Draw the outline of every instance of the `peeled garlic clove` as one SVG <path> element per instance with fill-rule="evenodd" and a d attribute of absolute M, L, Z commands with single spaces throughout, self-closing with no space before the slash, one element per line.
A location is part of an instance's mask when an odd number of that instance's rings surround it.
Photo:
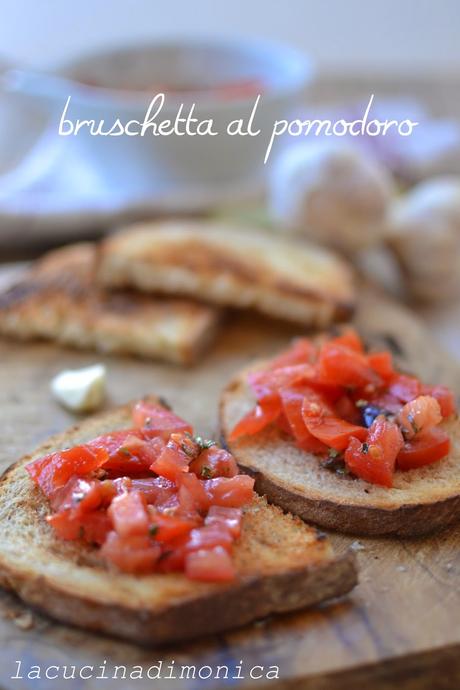
<path fill-rule="evenodd" d="M 51 391 L 56 400 L 66 408 L 75 412 L 90 412 L 100 408 L 104 400 L 106 392 L 106 367 L 101 364 L 97 364 L 87 367 L 74 370 L 65 370 L 56 375 L 51 382 Z"/>
<path fill-rule="evenodd" d="M 393 193 L 393 183 L 389 174 L 376 162 L 369 159 L 360 152 L 341 143 L 321 141 L 294 146 L 283 153 L 275 164 L 270 183 L 270 206 L 272 214 L 282 228 L 349 254 L 380 242 L 386 228 L 386 216 Z"/>

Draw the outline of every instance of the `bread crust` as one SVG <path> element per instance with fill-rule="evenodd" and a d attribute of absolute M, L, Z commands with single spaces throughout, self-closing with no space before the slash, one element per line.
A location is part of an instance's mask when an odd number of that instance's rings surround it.
<path fill-rule="evenodd" d="M 189 364 L 196 360 L 215 335 L 221 315 L 216 308 L 192 301 L 144 295 L 130 291 L 109 292 L 101 289 L 94 280 L 95 244 L 81 243 L 53 251 L 36 263 L 17 282 L 0 294 L 0 334 L 23 340 L 44 339 L 80 348 L 134 355 L 146 358 L 155 358 L 182 364 Z"/>
<path fill-rule="evenodd" d="M 157 645 L 211 634 L 243 625 L 269 614 L 299 609 L 348 592 L 357 582 L 354 554 L 335 555 L 327 539 L 294 517 L 288 516 L 258 497 L 243 517 L 243 537 L 236 543 L 234 556 L 239 576 L 233 584 L 194 583 L 181 574 L 132 576 L 107 568 L 91 548 L 75 542 L 64 542 L 56 537 L 44 518 L 48 510 L 47 501 L 31 481 L 24 468 L 27 462 L 48 452 L 83 442 L 99 434 L 128 426 L 131 406 L 127 405 L 112 412 L 95 416 L 50 439 L 34 452 L 8 469 L 0 481 L 0 584 L 15 591 L 23 600 L 60 621 L 134 641 L 146 645 Z M 286 549 L 280 549 L 277 538 L 285 539 Z"/>
<path fill-rule="evenodd" d="M 100 246 L 98 276 L 100 283 L 110 287 L 132 287 L 147 292 L 165 292 L 169 294 L 186 295 L 216 304 L 242 308 L 252 308 L 274 317 L 308 325 L 322 325 L 350 316 L 355 302 L 352 273 L 347 264 L 330 252 L 304 243 L 286 240 L 275 235 L 249 228 L 236 228 L 217 224 L 189 222 L 183 223 L 139 223 L 105 240 Z"/>
<path fill-rule="evenodd" d="M 298 450 L 286 436 L 274 429 L 262 432 L 255 437 L 246 437 L 232 442 L 227 439 L 236 420 L 235 413 L 239 409 L 244 411 L 253 404 L 246 383 L 246 375 L 250 369 L 246 369 L 227 385 L 221 396 L 219 417 L 222 442 L 234 455 L 241 469 L 255 478 L 255 488 L 257 492 L 266 496 L 268 501 L 308 521 L 328 529 L 356 535 L 368 536 L 391 535 L 403 537 L 425 535 L 460 522 L 460 481 L 445 490 L 445 480 L 437 491 L 435 483 L 431 494 L 421 493 L 418 484 L 430 471 L 430 467 L 399 474 L 409 481 L 409 476 L 413 477 L 413 489 L 403 493 L 401 486 L 391 489 L 376 487 L 360 480 L 340 480 L 331 472 L 321 467 L 314 455 Z M 304 464 L 305 471 L 303 481 L 287 481 L 283 465 L 287 455 L 295 456 L 295 460 Z M 452 469 L 448 465 L 458 461 L 451 459 L 438 462 L 432 471 L 448 474 Z M 267 455 L 278 457 L 278 468 L 267 462 L 262 449 L 266 443 Z M 460 423 L 456 420 L 447 425 L 460 436 Z M 321 473 L 320 483 L 314 478 Z M 361 496 L 357 495 L 356 487 L 360 488 Z M 352 495 L 350 481 L 354 484 Z M 260 363 L 252 366 L 260 367 Z"/>

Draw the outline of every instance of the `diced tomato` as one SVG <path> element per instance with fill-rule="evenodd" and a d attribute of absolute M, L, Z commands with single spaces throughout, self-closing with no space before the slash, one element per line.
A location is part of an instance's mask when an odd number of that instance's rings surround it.
<path fill-rule="evenodd" d="M 149 531 L 149 518 L 147 513 L 145 496 L 140 491 L 134 490 L 114 498 L 108 510 L 109 517 L 111 518 L 116 533 L 121 537 L 128 537 L 140 535 L 147 535 Z"/>
<path fill-rule="evenodd" d="M 421 394 L 421 384 L 417 378 L 403 374 L 396 374 L 392 381 L 391 381 L 388 389 L 388 393 L 404 403 L 411 401 Z"/>
<path fill-rule="evenodd" d="M 387 351 L 375 352 L 369 354 L 367 358 L 369 364 L 374 371 L 385 381 L 390 381 L 394 377 L 395 373 L 393 366 L 393 361 L 391 353 Z"/>
<path fill-rule="evenodd" d="M 208 514 L 205 520 L 205 525 L 215 525 L 224 526 L 235 538 L 239 537 L 241 532 L 242 512 L 241 508 L 232 508 L 214 505 L 209 508 Z"/>
<path fill-rule="evenodd" d="M 139 574 L 151 572 L 154 568 L 161 554 L 161 546 L 157 543 L 147 536 L 127 536 L 123 537 L 112 531 L 108 535 L 101 549 L 101 555 L 110 562 L 117 566 L 122 571 L 135 574 Z"/>
<path fill-rule="evenodd" d="M 188 539 L 188 533 L 163 544 L 161 556 L 156 565 L 156 571 L 163 573 L 167 573 L 183 571 L 185 566 L 185 558 L 187 553 L 186 546 Z"/>
<path fill-rule="evenodd" d="M 270 361 L 269 369 L 277 369 L 299 364 L 310 364 L 315 361 L 317 354 L 317 349 L 310 339 L 306 338 L 300 338 L 295 340 L 288 350 Z"/>
<path fill-rule="evenodd" d="M 439 424 L 442 420 L 441 410 L 438 402 L 434 397 L 427 395 L 421 395 L 403 406 L 397 417 L 397 421 L 400 426 L 406 440 L 412 439 L 415 435 Z"/>
<path fill-rule="evenodd" d="M 98 508 L 103 501 L 105 495 L 108 497 L 106 490 L 102 488 L 102 484 L 97 480 L 87 480 L 76 477 L 72 477 L 64 487 L 55 491 L 50 497 L 50 503 L 53 510 L 62 510 L 71 509 L 77 514 L 81 514 Z M 115 489 L 112 489 L 109 504 L 115 493 Z"/>
<path fill-rule="evenodd" d="M 346 450 L 344 457 L 346 465 L 351 472 L 365 481 L 389 487 L 393 486 L 393 476 L 396 459 L 403 445 L 403 440 L 401 432 L 396 424 L 388 420 L 383 416 L 378 416 L 369 429 L 365 443 L 360 439 L 352 437 Z"/>
<path fill-rule="evenodd" d="M 195 513 L 193 512 L 203 513 L 208 509 L 210 504 L 209 497 L 205 489 L 204 482 L 199 480 L 196 475 L 192 473 L 184 474 L 180 477 L 180 485 L 178 493 L 180 508 L 186 513 Z"/>
<path fill-rule="evenodd" d="M 190 456 L 185 452 L 181 446 L 181 437 L 174 438 L 170 438 L 166 446 L 160 455 L 150 467 L 153 472 L 172 481 L 177 481 L 183 473 L 189 471 Z"/>
<path fill-rule="evenodd" d="M 382 379 L 378 375 L 370 366 L 365 355 L 350 349 L 349 347 L 338 344 L 331 342 L 326 342 L 321 348 L 318 363 L 318 368 L 320 379 L 324 382 L 347 387 L 369 389 L 374 390 L 382 385 Z"/>
<path fill-rule="evenodd" d="M 233 429 L 229 437 L 230 442 L 246 435 L 252 435 L 262 430 L 277 419 L 281 411 L 281 401 L 278 395 L 264 399 L 263 402 L 259 403 L 238 422 Z"/>
<path fill-rule="evenodd" d="M 306 423 L 307 418 L 313 417 L 315 418 L 329 416 L 335 416 L 335 411 L 332 403 L 329 403 L 325 396 L 311 389 L 309 389 L 302 401 L 301 413 L 304 421 Z"/>
<path fill-rule="evenodd" d="M 338 345 L 346 347 L 351 350 L 358 353 L 364 353 L 364 349 L 363 344 L 361 339 L 354 329 L 348 327 L 342 334 L 334 338 L 330 341 L 335 345 Z"/>
<path fill-rule="evenodd" d="M 315 375 L 315 370 L 313 366 L 309 364 L 298 364 L 275 369 L 265 369 L 249 373 L 248 378 L 248 382 L 256 397 L 259 402 L 271 397 L 277 394 L 280 388 L 298 383 L 304 382 Z"/>
<path fill-rule="evenodd" d="M 188 551 L 195 551 L 201 549 L 209 549 L 217 546 L 221 546 L 231 553 L 233 538 L 229 531 L 221 524 L 215 524 L 193 529 L 190 533 L 188 542 L 186 547 Z"/>
<path fill-rule="evenodd" d="M 416 435 L 411 441 L 404 444 L 397 457 L 397 465 L 398 469 L 405 470 L 415 469 L 425 465 L 431 464 L 444 458 L 449 454 L 451 444 L 449 436 L 444 430 L 437 427 L 434 427 L 429 430 Z"/>
<path fill-rule="evenodd" d="M 367 429 L 361 426 L 351 424 L 343 420 L 336 417 L 305 417 L 305 422 L 308 429 L 313 436 L 330 448 L 340 451 L 345 450 L 352 436 L 364 440 L 367 436 Z"/>
<path fill-rule="evenodd" d="M 238 467 L 233 456 L 227 451 L 214 445 L 201 451 L 198 457 L 190 463 L 190 471 L 202 479 L 209 479 L 221 476 L 226 477 L 231 477 L 238 474 Z"/>
<path fill-rule="evenodd" d="M 192 433 L 192 426 L 169 410 L 159 405 L 154 405 L 144 401 L 140 401 L 134 406 L 132 414 L 133 420 L 135 426 L 141 428 L 148 437 L 161 436 L 167 441 L 172 433 Z"/>
<path fill-rule="evenodd" d="M 33 481 L 38 484 L 46 496 L 50 496 L 54 490 L 65 485 L 72 476 L 82 477 L 103 466 L 109 457 L 105 449 L 92 449 L 85 445 L 81 445 L 70 449 L 56 452 L 38 459 L 26 465 L 26 469 Z"/>
<path fill-rule="evenodd" d="M 325 446 L 314 437 L 308 430 L 303 417 L 302 409 L 304 404 L 309 403 L 327 405 L 321 395 L 307 386 L 302 385 L 297 387 L 284 388 L 280 390 L 280 394 L 283 406 L 283 410 L 289 425 L 290 432 L 294 437 L 299 447 L 314 453 L 321 453 L 325 451 Z"/>
<path fill-rule="evenodd" d="M 119 447 L 111 453 L 110 458 L 103 468 L 111 474 L 123 474 L 134 475 L 145 474 L 150 467 L 160 455 L 165 446 L 164 440 L 159 437 L 147 440 L 140 438 L 141 433 L 137 431 L 137 435 L 129 434 L 121 441 Z"/>
<path fill-rule="evenodd" d="M 71 540 L 82 539 L 91 544 L 96 544 L 101 545 L 105 540 L 108 533 L 112 528 L 110 519 L 105 511 L 95 511 L 81 515 L 76 515 L 71 509 L 67 509 L 47 517 L 48 522 L 56 532 L 59 537 L 66 540 Z"/>
<path fill-rule="evenodd" d="M 453 391 L 447 387 L 442 385 L 431 386 L 423 385 L 421 391 L 421 395 L 430 395 L 438 401 L 443 418 L 447 418 L 457 413 L 456 404 L 456 400 Z"/>
<path fill-rule="evenodd" d="M 255 480 L 247 475 L 239 475 L 232 478 L 220 478 L 204 481 L 206 490 L 211 500 L 214 505 L 239 508 L 245 505 L 251 501 L 254 495 L 253 489 Z"/>
<path fill-rule="evenodd" d="M 175 539 L 189 534 L 192 529 L 196 527 L 197 521 L 193 519 L 180 516 L 170 515 L 161 512 L 151 507 L 149 509 L 149 518 L 150 520 L 149 533 L 156 541 L 165 542 L 170 542 Z"/>
<path fill-rule="evenodd" d="M 224 582 L 234 580 L 236 576 L 235 568 L 231 557 L 225 549 L 221 546 L 217 546 L 211 549 L 202 549 L 188 553 L 185 559 L 185 572 L 188 577 L 193 580 L 208 581 L 216 582 L 220 581 Z"/>
<path fill-rule="evenodd" d="M 361 414 L 355 403 L 349 396 L 345 394 L 340 397 L 334 404 L 335 414 L 334 416 L 337 416 L 352 424 L 361 424 Z"/>
<path fill-rule="evenodd" d="M 147 504 L 162 505 L 168 501 L 172 496 L 176 494 L 177 490 L 175 483 L 163 477 L 154 477 L 150 477 L 130 479 L 130 489 L 139 491 L 145 498 Z"/>

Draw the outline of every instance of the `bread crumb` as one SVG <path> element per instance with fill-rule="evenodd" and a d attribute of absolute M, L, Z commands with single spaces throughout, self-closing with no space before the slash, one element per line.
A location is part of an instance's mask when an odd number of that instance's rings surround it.
<path fill-rule="evenodd" d="M 350 548 L 354 551 L 361 551 L 365 549 L 365 546 L 358 540 L 356 540 L 351 543 Z"/>

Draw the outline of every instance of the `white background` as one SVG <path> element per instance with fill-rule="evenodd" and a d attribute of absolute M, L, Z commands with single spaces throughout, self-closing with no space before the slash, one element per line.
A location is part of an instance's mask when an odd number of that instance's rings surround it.
<path fill-rule="evenodd" d="M 139 41 L 165 35 L 256 35 L 289 42 L 309 53 L 322 70 L 340 73 L 351 69 L 361 72 L 456 72 L 460 67 L 460 0 L 0 0 L 0 59 L 41 67 L 64 60 L 78 53 L 111 43 Z"/>

